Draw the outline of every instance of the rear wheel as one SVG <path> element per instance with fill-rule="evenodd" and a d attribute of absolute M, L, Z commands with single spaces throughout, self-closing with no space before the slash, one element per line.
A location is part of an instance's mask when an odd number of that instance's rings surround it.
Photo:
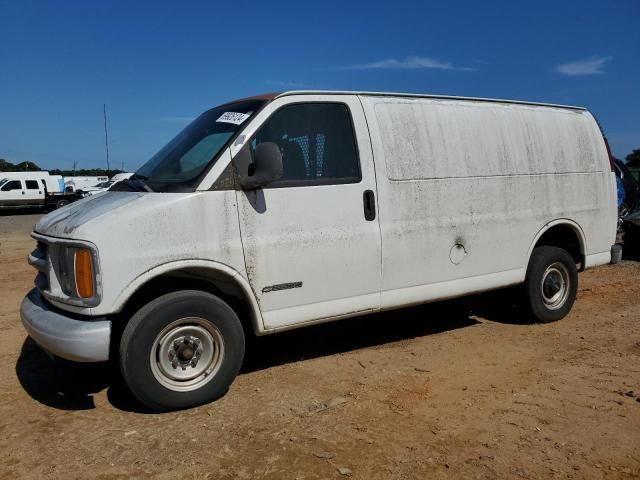
<path fill-rule="evenodd" d="M 70 203 L 69 200 L 64 199 L 60 199 L 56 204 L 56 209 L 62 208 Z"/>
<path fill-rule="evenodd" d="M 524 286 L 525 296 L 525 303 L 528 313 L 532 320 L 542 323 L 550 322 L 559 320 L 567 315 L 571 309 L 576 297 L 578 282 L 576 265 L 574 260 L 568 252 L 560 248 L 547 246 L 534 248 L 528 267 Z"/>
<path fill-rule="evenodd" d="M 137 312 L 125 327 L 120 342 L 120 367 L 125 382 L 131 391 L 142 403 L 155 410 L 170 410 L 187 408 L 212 401 L 224 395 L 240 369 L 244 355 L 244 333 L 240 322 L 234 311 L 218 297 L 202 291 L 180 291 L 167 294 L 152 301 Z"/>

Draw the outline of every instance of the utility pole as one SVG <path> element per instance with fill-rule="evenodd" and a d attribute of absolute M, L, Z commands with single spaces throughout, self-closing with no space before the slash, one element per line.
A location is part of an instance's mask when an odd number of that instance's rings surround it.
<path fill-rule="evenodd" d="M 103 104 L 103 116 L 104 120 L 105 138 L 106 157 L 107 169 L 107 176 L 110 169 L 109 156 L 108 138 L 107 127 L 106 105 L 107 104 Z"/>

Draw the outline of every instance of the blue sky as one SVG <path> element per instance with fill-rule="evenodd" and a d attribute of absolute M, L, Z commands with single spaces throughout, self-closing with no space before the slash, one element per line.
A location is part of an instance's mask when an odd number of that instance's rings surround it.
<path fill-rule="evenodd" d="M 622 157 L 640 145 L 640 0 L 587 1 L 475 1 L 311 2 L 170 2 L 16 1 L 0 0 L 0 157 L 13 162 L 32 160 L 44 168 L 99 167 L 106 166 L 102 113 L 103 103 L 107 103 L 111 165 L 134 171 L 198 113 L 225 101 L 262 92 L 312 88 L 411 92 L 520 99 L 587 106 L 600 119 L 616 156 Z"/>

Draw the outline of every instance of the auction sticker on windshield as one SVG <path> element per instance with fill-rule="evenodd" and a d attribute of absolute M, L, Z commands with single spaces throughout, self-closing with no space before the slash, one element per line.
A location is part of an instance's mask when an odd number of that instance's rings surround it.
<path fill-rule="evenodd" d="M 234 124 L 239 125 L 245 121 L 250 115 L 242 113 L 234 112 L 225 112 L 216 120 L 217 122 L 230 123 Z"/>

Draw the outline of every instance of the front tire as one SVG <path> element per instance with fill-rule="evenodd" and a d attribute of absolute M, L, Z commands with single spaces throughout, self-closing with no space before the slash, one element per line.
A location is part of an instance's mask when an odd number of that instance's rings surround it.
<path fill-rule="evenodd" d="M 121 338 L 119 351 L 121 372 L 127 386 L 138 400 L 152 409 L 163 411 L 188 408 L 213 401 L 225 394 L 241 367 L 244 355 L 245 339 L 241 323 L 234 311 L 221 299 L 207 292 L 186 290 L 163 295 L 144 306 L 134 315 L 125 327 Z"/>
<path fill-rule="evenodd" d="M 524 287 L 525 297 L 525 304 L 529 316 L 534 322 L 545 323 L 559 320 L 566 316 L 571 309 L 576 297 L 578 284 L 578 279 L 575 261 L 567 251 L 556 247 L 544 246 L 535 248 L 528 265 Z"/>

